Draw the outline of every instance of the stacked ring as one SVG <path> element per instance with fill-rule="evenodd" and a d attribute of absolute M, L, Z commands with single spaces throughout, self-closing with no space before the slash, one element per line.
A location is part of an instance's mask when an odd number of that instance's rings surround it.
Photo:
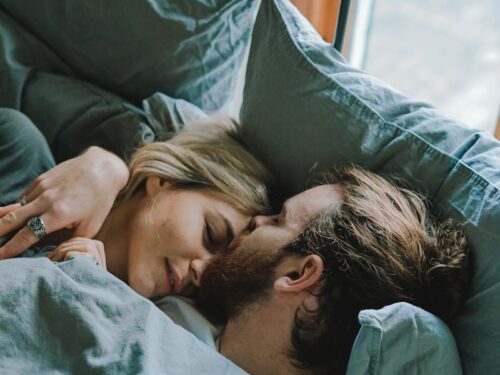
<path fill-rule="evenodd" d="M 24 195 L 20 197 L 17 201 L 17 203 L 21 204 L 21 206 L 23 206 L 27 204 L 28 202 L 28 200 L 26 196 Z"/>

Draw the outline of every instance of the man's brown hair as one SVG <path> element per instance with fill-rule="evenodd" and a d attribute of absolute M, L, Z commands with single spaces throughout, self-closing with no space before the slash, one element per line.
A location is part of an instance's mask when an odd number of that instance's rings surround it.
<path fill-rule="evenodd" d="M 469 247 L 463 231 L 449 222 L 438 223 L 431 217 L 422 197 L 407 189 L 399 187 L 380 176 L 356 167 L 348 167 L 339 171 L 328 183 L 339 183 L 344 187 L 345 197 L 342 207 L 333 209 L 326 208 L 313 217 L 303 232 L 284 249 L 286 253 L 300 256 L 316 254 L 322 257 L 325 267 L 321 289 L 318 294 L 318 308 L 310 311 L 304 307 L 297 312 L 293 329 L 291 356 L 298 367 L 314 370 L 314 373 L 345 373 L 352 345 L 359 329 L 357 318 L 359 311 L 365 309 L 377 309 L 396 302 L 408 302 L 427 310 L 449 323 L 455 316 L 463 303 L 465 291 L 471 276 L 471 259 Z"/>

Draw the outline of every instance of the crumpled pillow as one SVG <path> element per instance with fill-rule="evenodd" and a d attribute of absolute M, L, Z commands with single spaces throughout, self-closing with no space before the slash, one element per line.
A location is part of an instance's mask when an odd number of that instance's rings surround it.
<path fill-rule="evenodd" d="M 207 116 L 201 109 L 182 99 L 173 98 L 158 92 L 141 102 L 142 107 L 136 106 L 119 96 L 75 77 L 69 67 L 47 45 L 4 12 L 0 11 L 0 99 L 0 107 L 9 107 L 23 112 L 40 130 L 46 138 L 57 162 L 76 156 L 91 145 L 98 145 L 115 153 L 126 160 L 140 145 L 164 138 L 166 134 L 175 134 L 185 123 Z"/>
<path fill-rule="evenodd" d="M 424 310 L 407 303 L 402 302 L 393 304 L 378 310 L 362 310 L 357 317 L 361 327 L 352 349 L 347 371 L 347 375 L 402 374 L 407 375 L 442 374 L 453 375 L 462 373 L 460 360 L 454 338 L 448 326 L 438 318 Z"/>
<path fill-rule="evenodd" d="M 0 0 L 0 8 L 26 30 L 36 37 L 58 58 L 59 62 L 47 61 L 45 55 L 34 54 L 35 68 L 49 67 L 53 73 L 64 74 L 70 73 L 79 79 L 95 85 L 119 96 L 137 106 L 146 98 L 158 92 L 189 101 L 207 112 L 222 111 L 233 98 L 238 72 L 243 62 L 258 2 L 234 0 L 152 0 L 148 1 L 126 0 L 62 0 Z"/>

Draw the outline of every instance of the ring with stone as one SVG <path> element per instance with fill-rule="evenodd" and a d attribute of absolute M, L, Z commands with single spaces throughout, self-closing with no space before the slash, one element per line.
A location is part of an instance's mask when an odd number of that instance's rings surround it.
<path fill-rule="evenodd" d="M 39 240 L 43 239 L 46 235 L 46 229 L 45 224 L 42 219 L 41 217 L 33 217 L 28 220 L 27 225 L 28 227 Z"/>
<path fill-rule="evenodd" d="M 99 262 L 96 257 L 92 257 L 92 262 L 97 266 L 99 266 Z"/>
<path fill-rule="evenodd" d="M 20 197 L 17 201 L 17 203 L 21 204 L 21 206 L 23 206 L 27 204 L 28 202 L 28 200 L 26 196 L 24 195 Z"/>

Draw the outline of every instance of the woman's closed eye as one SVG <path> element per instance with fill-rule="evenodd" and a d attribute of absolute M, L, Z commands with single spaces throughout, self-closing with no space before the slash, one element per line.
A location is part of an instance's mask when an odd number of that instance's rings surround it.
<path fill-rule="evenodd" d="M 217 226 L 216 224 L 207 219 L 205 222 L 204 234 L 206 246 L 208 250 L 212 253 L 214 253 L 221 250 L 227 240 L 224 238 L 225 236 Z"/>
<path fill-rule="evenodd" d="M 208 220 L 205 220 L 204 229 L 204 239 L 207 244 L 212 244 L 214 240 L 214 232 L 213 228 L 210 224 Z"/>

